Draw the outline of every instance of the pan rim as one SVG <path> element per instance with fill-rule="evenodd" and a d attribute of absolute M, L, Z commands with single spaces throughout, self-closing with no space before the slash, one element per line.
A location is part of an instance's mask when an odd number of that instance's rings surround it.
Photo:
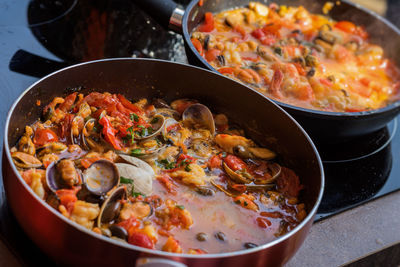
<path fill-rule="evenodd" d="M 189 68 L 198 69 L 196 70 L 207 72 L 213 75 L 219 75 L 210 70 L 186 64 L 157 59 L 131 58 L 112 58 L 110 59 L 103 59 L 76 64 L 56 71 L 38 80 L 21 93 L 17 99 L 12 104 L 8 113 L 5 125 L 3 149 L 5 153 L 7 161 L 15 175 L 17 176 L 19 181 L 31 195 L 37 201 L 60 219 L 66 223 L 84 233 L 117 246 L 123 247 L 125 249 L 134 250 L 152 255 L 158 256 L 179 258 L 196 259 L 223 258 L 243 255 L 257 252 L 273 246 L 289 238 L 300 230 L 314 218 L 323 196 L 325 184 L 325 177 L 322 162 L 317 149 L 311 139 L 299 123 L 283 109 L 260 93 L 253 91 L 251 92 L 256 93 L 270 102 L 283 112 L 294 122 L 306 139 L 314 152 L 318 165 L 320 173 L 320 186 L 318 195 L 312 208 L 303 221 L 292 230 L 284 235 L 272 241 L 251 249 L 243 249 L 238 251 L 219 253 L 197 255 L 184 253 L 181 254 L 149 249 L 117 241 L 107 237 L 97 234 L 70 220 L 58 212 L 43 200 L 39 198 L 25 182 L 12 162 L 10 150 L 8 143 L 8 132 L 10 121 L 16 107 L 22 98 L 33 88 L 39 84 L 44 80 L 54 75 L 72 68 L 76 68 L 82 66 L 104 62 L 119 61 L 141 61 L 160 62 L 163 64 L 180 65 Z"/>
<path fill-rule="evenodd" d="M 333 118 L 337 120 L 347 120 L 350 116 L 351 118 L 355 117 L 359 118 L 362 117 L 366 117 L 378 115 L 383 113 L 391 111 L 396 112 L 400 111 L 400 99 L 381 108 L 366 111 L 356 112 L 333 112 L 310 109 L 297 106 L 285 103 L 268 97 L 269 96 L 264 95 L 267 99 L 288 110 L 304 114 L 308 114 L 316 116 L 322 118 Z M 199 54 L 194 46 L 191 41 L 190 34 L 188 30 L 188 26 L 189 14 L 192 9 L 198 4 L 199 0 L 192 0 L 188 5 L 185 10 L 182 22 L 182 30 L 184 39 L 186 43 L 197 58 L 199 60 L 210 70 L 230 79 L 235 81 L 234 79 L 221 74 L 214 68 Z M 394 31 L 400 36 L 400 29 L 393 24 L 385 18 L 370 10 L 356 3 L 353 3 L 347 0 L 342 0 L 341 2 L 351 6 L 360 10 L 370 15 L 383 22 L 387 26 Z M 243 83 L 243 85 L 252 90 L 257 92 L 257 90 Z"/>

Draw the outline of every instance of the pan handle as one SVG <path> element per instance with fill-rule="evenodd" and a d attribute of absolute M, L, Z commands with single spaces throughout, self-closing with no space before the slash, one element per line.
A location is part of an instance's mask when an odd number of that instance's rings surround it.
<path fill-rule="evenodd" d="M 36 55 L 24 50 L 19 49 L 12 57 L 9 63 L 9 69 L 15 72 L 39 78 L 41 78 L 55 71 L 71 65 L 71 63 L 66 62 L 62 62 L 56 61 Z"/>
<path fill-rule="evenodd" d="M 180 33 L 182 30 L 182 18 L 185 10 L 180 9 L 174 1 L 170 0 L 133 0 L 134 3 L 148 14 L 154 19 L 162 26 L 167 29 L 170 29 Z"/>

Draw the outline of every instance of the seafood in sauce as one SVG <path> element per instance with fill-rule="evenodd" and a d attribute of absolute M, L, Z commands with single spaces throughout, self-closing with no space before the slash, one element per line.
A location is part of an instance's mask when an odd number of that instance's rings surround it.
<path fill-rule="evenodd" d="M 213 114 L 208 107 L 190 99 L 178 99 L 169 104 L 159 99 L 150 102 L 144 98 L 134 103 L 120 94 L 92 92 L 86 96 L 75 92 L 65 97 L 56 97 L 43 108 L 43 118 L 25 127 L 25 133 L 11 150 L 13 161 L 27 185 L 42 199 L 68 219 L 96 233 L 137 246 L 177 253 L 199 254 L 228 252 L 251 248 L 271 241 L 293 229 L 306 217 L 306 207 L 299 199 L 299 193 L 302 189 L 299 178 L 294 171 L 280 164 L 274 151 L 259 146 L 252 140 L 244 136 L 242 130 L 232 129 L 225 114 Z"/>

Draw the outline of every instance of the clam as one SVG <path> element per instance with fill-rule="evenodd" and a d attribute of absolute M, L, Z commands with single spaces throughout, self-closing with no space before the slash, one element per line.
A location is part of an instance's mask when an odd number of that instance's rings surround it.
<path fill-rule="evenodd" d="M 165 117 L 173 118 L 177 120 L 180 118 L 180 114 L 177 111 L 170 108 L 157 108 L 157 114 L 163 115 Z"/>
<path fill-rule="evenodd" d="M 42 166 L 42 162 L 35 157 L 27 153 L 21 152 L 13 152 L 11 155 L 14 163 L 17 167 L 24 168 L 37 168 Z"/>
<path fill-rule="evenodd" d="M 112 223 L 118 218 L 122 205 L 120 201 L 126 198 L 126 190 L 125 186 L 121 186 L 114 189 L 114 190 L 110 192 L 108 197 L 107 198 L 103 203 L 100 210 L 100 213 L 97 219 L 97 225 L 100 229 L 102 225 L 103 224 L 107 224 Z"/>
<path fill-rule="evenodd" d="M 118 186 L 120 181 L 120 176 L 119 171 L 117 167 L 113 162 L 103 159 L 101 159 L 91 164 L 89 168 L 84 171 L 83 176 L 86 187 L 88 191 L 96 195 L 102 195 L 108 192 L 114 187 Z"/>
<path fill-rule="evenodd" d="M 163 126 L 165 122 L 165 118 L 164 116 L 160 114 L 156 114 L 150 121 L 151 125 L 151 129 L 153 129 L 154 130 L 150 133 L 146 135 L 140 136 L 135 136 L 135 139 L 138 140 L 144 140 L 149 139 L 155 137 L 159 134 L 160 134 L 163 128 Z"/>
<path fill-rule="evenodd" d="M 230 169 L 224 161 L 223 166 L 224 168 L 229 177 L 236 182 L 242 184 L 247 184 L 252 182 L 254 178 L 246 171 L 233 171 L 231 168 Z"/>
<path fill-rule="evenodd" d="M 83 147 L 87 150 L 91 150 L 97 152 L 103 152 L 105 147 L 101 145 L 102 139 L 99 133 L 98 133 L 94 130 L 96 121 L 93 117 L 92 119 L 87 120 L 83 128 L 81 138 Z"/>
<path fill-rule="evenodd" d="M 279 176 L 281 172 L 281 167 L 279 164 L 275 163 L 269 163 L 268 166 L 268 170 L 270 171 L 271 177 L 270 177 L 266 179 L 262 177 L 263 178 L 258 178 L 256 177 L 254 181 L 254 184 L 259 185 L 265 185 L 273 183 Z"/>
<path fill-rule="evenodd" d="M 182 115 L 182 119 L 184 124 L 187 125 L 194 127 L 192 126 L 199 126 L 208 129 L 211 133 L 213 136 L 215 132 L 215 125 L 212 113 L 211 112 L 205 105 L 198 103 L 195 104 L 193 104 L 186 108 Z"/>
<path fill-rule="evenodd" d="M 144 161 L 137 158 L 126 155 L 120 154 L 120 157 L 128 163 L 119 163 L 115 164 L 119 170 L 120 176 L 131 181 L 131 183 L 135 192 L 144 194 L 145 195 L 150 195 L 152 192 L 153 178 L 154 180 L 155 175 L 154 171 L 151 166 Z"/>
<path fill-rule="evenodd" d="M 46 170 L 46 181 L 49 189 L 55 193 L 57 190 L 65 188 L 70 188 L 74 186 L 82 183 L 82 176 L 80 170 L 75 168 L 73 161 L 62 159 L 64 160 L 54 161 L 48 166 Z"/>

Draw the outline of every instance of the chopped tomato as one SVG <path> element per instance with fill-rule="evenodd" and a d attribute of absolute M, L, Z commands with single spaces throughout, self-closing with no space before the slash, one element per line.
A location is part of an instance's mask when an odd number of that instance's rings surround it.
<path fill-rule="evenodd" d="M 173 124 L 167 127 L 166 130 L 168 132 L 172 131 L 176 131 L 180 129 L 181 128 L 179 123 L 174 123 L 176 124 Z"/>
<path fill-rule="evenodd" d="M 235 184 L 231 186 L 233 189 L 241 193 L 244 193 L 245 192 L 247 188 L 246 185 L 240 184 Z"/>
<path fill-rule="evenodd" d="M 248 37 L 246 32 L 245 29 L 241 26 L 239 25 L 237 25 L 234 27 L 234 31 L 239 33 L 241 35 L 242 39 L 247 39 L 247 37 Z"/>
<path fill-rule="evenodd" d="M 58 137 L 56 133 L 53 131 L 49 129 L 37 129 L 35 132 L 34 138 L 33 139 L 33 143 L 38 146 L 42 146 L 48 143 L 52 142 L 56 142 L 58 141 Z"/>
<path fill-rule="evenodd" d="M 321 84 L 322 84 L 329 87 L 333 86 L 333 83 L 329 80 L 324 78 L 320 78 L 319 80 Z"/>
<path fill-rule="evenodd" d="M 115 134 L 117 131 L 112 127 L 111 123 L 107 117 L 105 116 L 99 120 L 99 125 L 100 123 L 103 127 L 102 133 L 103 133 L 105 140 L 111 144 L 115 149 L 120 150 L 122 149 L 121 145 L 121 141 L 115 136 Z"/>
<path fill-rule="evenodd" d="M 301 65 L 301 64 L 296 62 L 294 63 L 293 63 L 297 70 L 299 74 L 300 75 L 305 76 L 306 74 L 305 70 L 304 69 Z"/>
<path fill-rule="evenodd" d="M 150 238 L 150 237 L 145 234 L 136 232 L 135 232 L 131 234 L 128 239 L 128 243 L 142 247 L 150 249 L 154 249 L 154 245 Z"/>
<path fill-rule="evenodd" d="M 299 178 L 294 172 L 294 171 L 290 169 L 285 167 L 281 167 L 281 173 L 277 180 L 276 181 L 277 187 L 279 192 L 281 192 L 286 195 L 292 197 L 297 197 L 299 193 L 299 192 L 303 187 L 300 183 Z"/>
<path fill-rule="evenodd" d="M 224 68 L 219 68 L 218 71 L 219 72 L 222 74 L 232 74 L 234 73 L 234 69 L 230 67 L 222 67 Z"/>
<path fill-rule="evenodd" d="M 202 7 L 200 6 L 203 6 L 204 2 L 203 0 L 199 0 L 198 5 L 198 6 Z"/>
<path fill-rule="evenodd" d="M 143 113 L 142 109 L 137 106 L 136 105 L 132 103 L 122 95 L 120 94 L 117 95 L 117 96 L 122 105 L 126 108 L 130 110 L 134 113 L 142 114 Z"/>
<path fill-rule="evenodd" d="M 347 33 L 348 33 L 360 36 L 364 40 L 368 38 L 368 34 L 363 27 L 359 26 L 357 26 L 353 23 L 349 21 L 340 21 L 335 24 L 335 27 Z"/>
<path fill-rule="evenodd" d="M 260 28 L 256 29 L 253 31 L 251 33 L 252 36 L 258 39 L 262 39 L 261 38 L 265 37 L 265 35 L 264 31 Z"/>
<path fill-rule="evenodd" d="M 185 161 L 189 163 L 189 162 L 191 163 L 196 162 L 196 159 L 194 157 L 181 153 L 183 154 L 180 154 L 177 160 L 178 165 L 180 162 Z"/>
<path fill-rule="evenodd" d="M 214 21 L 213 14 L 211 12 L 207 12 L 205 13 L 204 22 L 199 26 L 198 30 L 202 32 L 212 32 L 210 31 L 214 30 Z"/>
<path fill-rule="evenodd" d="M 56 194 L 60 201 L 60 204 L 64 206 L 66 206 L 65 207 L 69 213 L 71 213 L 73 209 L 75 203 L 78 199 L 76 195 L 77 193 L 80 189 L 80 187 L 76 187 L 72 189 L 61 189 L 56 191 Z"/>
<path fill-rule="evenodd" d="M 222 160 L 219 156 L 215 155 L 213 156 L 209 159 L 208 164 L 209 168 L 213 169 L 217 168 L 221 168 L 222 164 Z"/>
<path fill-rule="evenodd" d="M 193 45 L 201 56 L 204 56 L 203 48 L 201 43 L 198 39 L 192 38 L 191 41 Z"/>
<path fill-rule="evenodd" d="M 71 110 L 75 101 L 77 96 L 77 92 L 75 92 L 65 97 L 63 104 L 60 104 L 59 109 L 65 112 Z"/>
<path fill-rule="evenodd" d="M 206 52 L 205 57 L 208 62 L 214 61 L 217 57 L 218 56 L 220 55 L 221 51 L 217 49 L 210 49 Z"/>
<path fill-rule="evenodd" d="M 122 227 L 126 230 L 127 230 L 128 234 L 132 233 L 140 226 L 140 222 L 133 216 L 128 219 L 120 222 L 115 225 Z"/>
<path fill-rule="evenodd" d="M 224 162 L 226 163 L 228 167 L 234 171 L 236 171 L 246 169 L 246 165 L 244 161 L 237 157 L 229 154 L 224 158 Z"/>
<path fill-rule="evenodd" d="M 91 166 L 91 164 L 101 159 L 101 157 L 91 157 L 89 158 L 82 158 L 80 161 L 82 166 L 86 169 Z"/>
<path fill-rule="evenodd" d="M 260 215 L 265 217 L 274 218 L 281 218 L 284 216 L 279 212 L 261 212 Z"/>

